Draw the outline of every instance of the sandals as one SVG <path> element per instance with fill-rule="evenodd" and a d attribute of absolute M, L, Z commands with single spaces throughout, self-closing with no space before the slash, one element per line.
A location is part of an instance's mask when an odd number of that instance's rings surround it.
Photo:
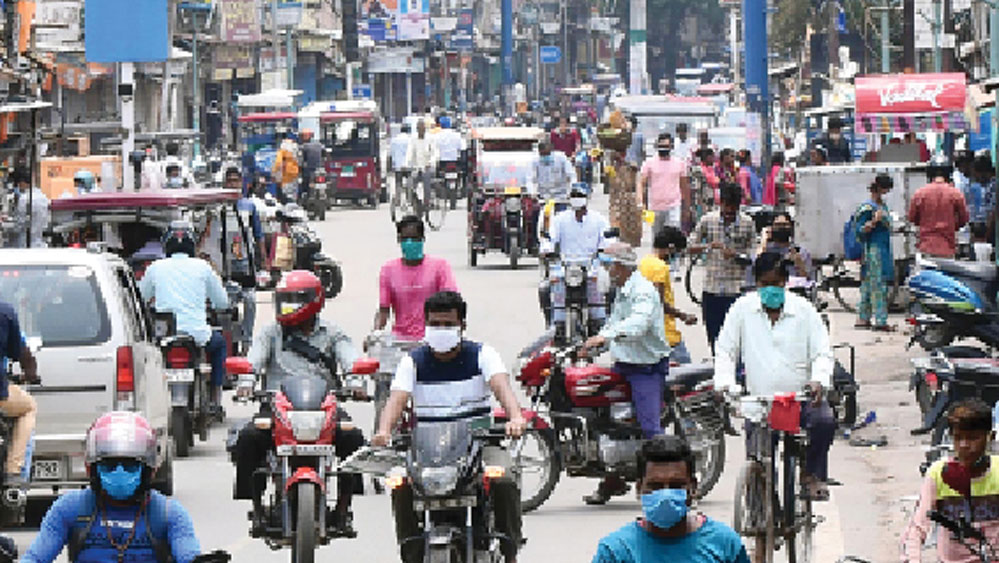
<path fill-rule="evenodd" d="M 802 478 L 803 492 L 802 496 L 815 502 L 820 502 L 829 501 L 830 497 L 828 485 L 824 482 L 811 475 L 807 475 Z"/>
<path fill-rule="evenodd" d="M 884 324 L 886 325 L 877 325 L 872 328 L 873 331 L 878 332 L 884 332 L 891 333 L 896 332 L 897 328 L 893 325 Z"/>

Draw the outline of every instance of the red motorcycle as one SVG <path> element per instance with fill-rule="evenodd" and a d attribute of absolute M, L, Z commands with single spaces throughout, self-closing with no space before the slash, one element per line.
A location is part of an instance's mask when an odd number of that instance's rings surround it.
<path fill-rule="evenodd" d="M 532 409 L 524 409 L 523 414 L 532 431 L 525 434 L 525 443 L 517 460 L 521 473 L 522 508 L 525 512 L 538 508 L 552 493 L 564 468 L 570 477 L 602 477 L 614 473 L 631 482 L 637 479 L 636 454 L 644 439 L 631 401 L 631 389 L 625 377 L 606 366 L 596 365 L 579 354 L 581 344 L 555 347 L 551 331 L 520 353 L 520 368 L 516 377 L 532 402 Z M 724 465 L 727 413 L 724 402 L 713 390 L 710 382 L 714 368 L 709 364 L 671 368 L 664 387 L 662 428 L 686 439 L 697 456 L 698 498 L 705 496 L 719 479 Z M 494 412 L 494 418 L 500 421 L 507 417 L 501 409 Z M 539 412 L 544 407 L 545 417 Z"/>
<path fill-rule="evenodd" d="M 332 388 L 325 378 L 301 375 L 285 380 L 278 391 L 255 393 L 253 398 L 261 402 L 260 412 L 252 420 L 257 429 L 268 429 L 272 431 L 274 448 L 269 452 L 266 465 L 260 469 L 268 475 L 268 494 L 260 506 L 254 508 L 253 521 L 266 523 L 258 533 L 272 549 L 291 546 L 291 563 L 313 563 L 316 545 L 326 545 L 337 536 L 332 501 L 336 487 L 328 487 L 328 481 L 339 476 L 334 443 L 337 429 L 352 430 L 351 422 L 339 422 L 337 414 L 337 400 L 363 399 L 356 390 L 345 388 Z M 226 371 L 238 375 L 252 374 L 252 366 L 246 358 L 234 357 L 226 359 Z M 372 375 L 379 369 L 377 360 L 363 359 L 355 362 L 352 372 L 357 375 Z"/>

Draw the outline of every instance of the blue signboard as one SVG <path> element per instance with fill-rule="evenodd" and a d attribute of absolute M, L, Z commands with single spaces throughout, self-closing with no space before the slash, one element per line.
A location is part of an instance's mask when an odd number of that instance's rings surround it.
<path fill-rule="evenodd" d="M 372 95 L 372 88 L 370 84 L 355 84 L 352 88 L 352 97 L 356 99 L 371 99 Z"/>
<path fill-rule="evenodd" d="M 557 46 L 541 46 L 539 49 L 539 54 L 540 62 L 544 64 L 556 64 L 560 62 L 561 58 L 561 49 Z"/>
<path fill-rule="evenodd" d="M 85 0 L 85 48 L 87 61 L 101 63 L 130 62 L 162 62 L 167 60 L 169 53 L 167 13 L 167 0 Z"/>
<path fill-rule="evenodd" d="M 977 132 L 970 130 L 968 134 L 968 149 L 974 152 L 981 150 L 986 150 L 990 149 L 992 144 L 991 139 L 991 125 L 992 109 L 981 111 L 979 118 L 979 131 Z"/>
<path fill-rule="evenodd" d="M 474 50 L 474 14 L 472 9 L 464 8 L 459 14 L 458 21 L 455 29 L 450 36 L 450 43 L 452 48 L 458 51 L 469 52 Z"/>

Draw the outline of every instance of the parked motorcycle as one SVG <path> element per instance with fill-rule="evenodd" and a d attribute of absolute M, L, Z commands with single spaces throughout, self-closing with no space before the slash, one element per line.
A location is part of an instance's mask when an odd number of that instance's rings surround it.
<path fill-rule="evenodd" d="M 976 338 L 991 348 L 999 345 L 999 308 L 996 301 L 996 295 L 999 290 L 999 269 L 992 263 L 966 262 L 935 258 L 929 259 L 918 257 L 916 264 L 918 270 L 907 282 L 913 297 L 909 322 L 914 328 L 914 340 L 928 351 L 947 346 L 957 338 L 965 337 Z"/>
<path fill-rule="evenodd" d="M 340 293 L 343 283 L 341 266 L 336 260 L 322 252 L 322 241 L 318 234 L 308 225 L 304 212 L 297 204 L 289 204 L 277 211 L 275 218 L 280 224 L 280 230 L 277 236 L 285 236 L 290 238 L 294 250 L 289 269 L 313 271 L 322 282 L 326 298 L 333 298 Z"/>
<path fill-rule="evenodd" d="M 324 378 L 302 375 L 288 378 L 277 392 L 258 391 L 253 396 L 261 405 L 260 412 L 252 419 L 256 428 L 272 430 L 274 449 L 268 453 L 267 465 L 257 471 L 266 473 L 268 486 L 264 500 L 250 515 L 254 522 L 263 524 L 251 528 L 251 534 L 262 538 L 273 549 L 291 546 L 291 563 L 313 563 L 316 546 L 328 544 L 334 538 L 341 537 L 334 514 L 332 493 L 337 487 L 329 487 L 329 481 L 338 475 L 334 441 L 337 429 L 352 427 L 352 423 L 338 421 L 337 404 L 339 400 L 358 399 L 359 395 L 351 388 L 333 386 Z M 246 358 L 234 357 L 226 359 L 226 371 L 239 376 L 251 375 L 254 369 Z M 363 359 L 354 364 L 353 373 L 366 375 L 376 372 L 378 361 Z"/>
<path fill-rule="evenodd" d="M 637 479 L 636 453 L 644 441 L 631 400 L 631 389 L 625 378 L 608 367 L 593 364 L 579 356 L 580 344 L 558 347 L 552 345 L 553 331 L 550 332 L 521 352 L 518 379 L 533 405 L 522 413 L 532 431 L 525 434 L 523 450 L 538 454 L 525 454 L 516 460 L 521 469 L 522 508 L 525 512 L 538 508 L 553 492 L 564 466 L 569 477 L 602 477 L 613 472 L 630 481 Z M 709 381 L 714 373 L 710 364 L 672 368 L 666 383 L 663 398 L 667 406 L 662 415 L 662 427 L 688 440 L 697 455 L 698 497 L 706 495 L 718 480 L 724 465 L 725 452 L 724 433 L 727 426 L 727 409 L 714 393 Z M 551 423 L 537 412 L 541 405 L 547 405 Z M 493 413 L 498 421 L 507 416 L 501 409 Z M 526 478 L 533 473 L 539 473 L 537 483 Z"/>

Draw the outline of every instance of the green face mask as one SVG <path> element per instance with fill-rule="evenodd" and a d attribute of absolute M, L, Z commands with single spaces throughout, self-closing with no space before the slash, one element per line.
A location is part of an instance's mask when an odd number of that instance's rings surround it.
<path fill-rule="evenodd" d="M 417 239 L 407 239 L 402 240 L 400 244 L 403 256 L 404 259 L 413 261 L 418 260 L 422 260 L 424 256 L 424 241 Z"/>
<path fill-rule="evenodd" d="M 783 305 L 785 301 L 785 288 L 778 286 L 766 286 L 758 288 L 758 292 L 762 305 L 766 308 L 772 310 L 780 309 Z"/>

